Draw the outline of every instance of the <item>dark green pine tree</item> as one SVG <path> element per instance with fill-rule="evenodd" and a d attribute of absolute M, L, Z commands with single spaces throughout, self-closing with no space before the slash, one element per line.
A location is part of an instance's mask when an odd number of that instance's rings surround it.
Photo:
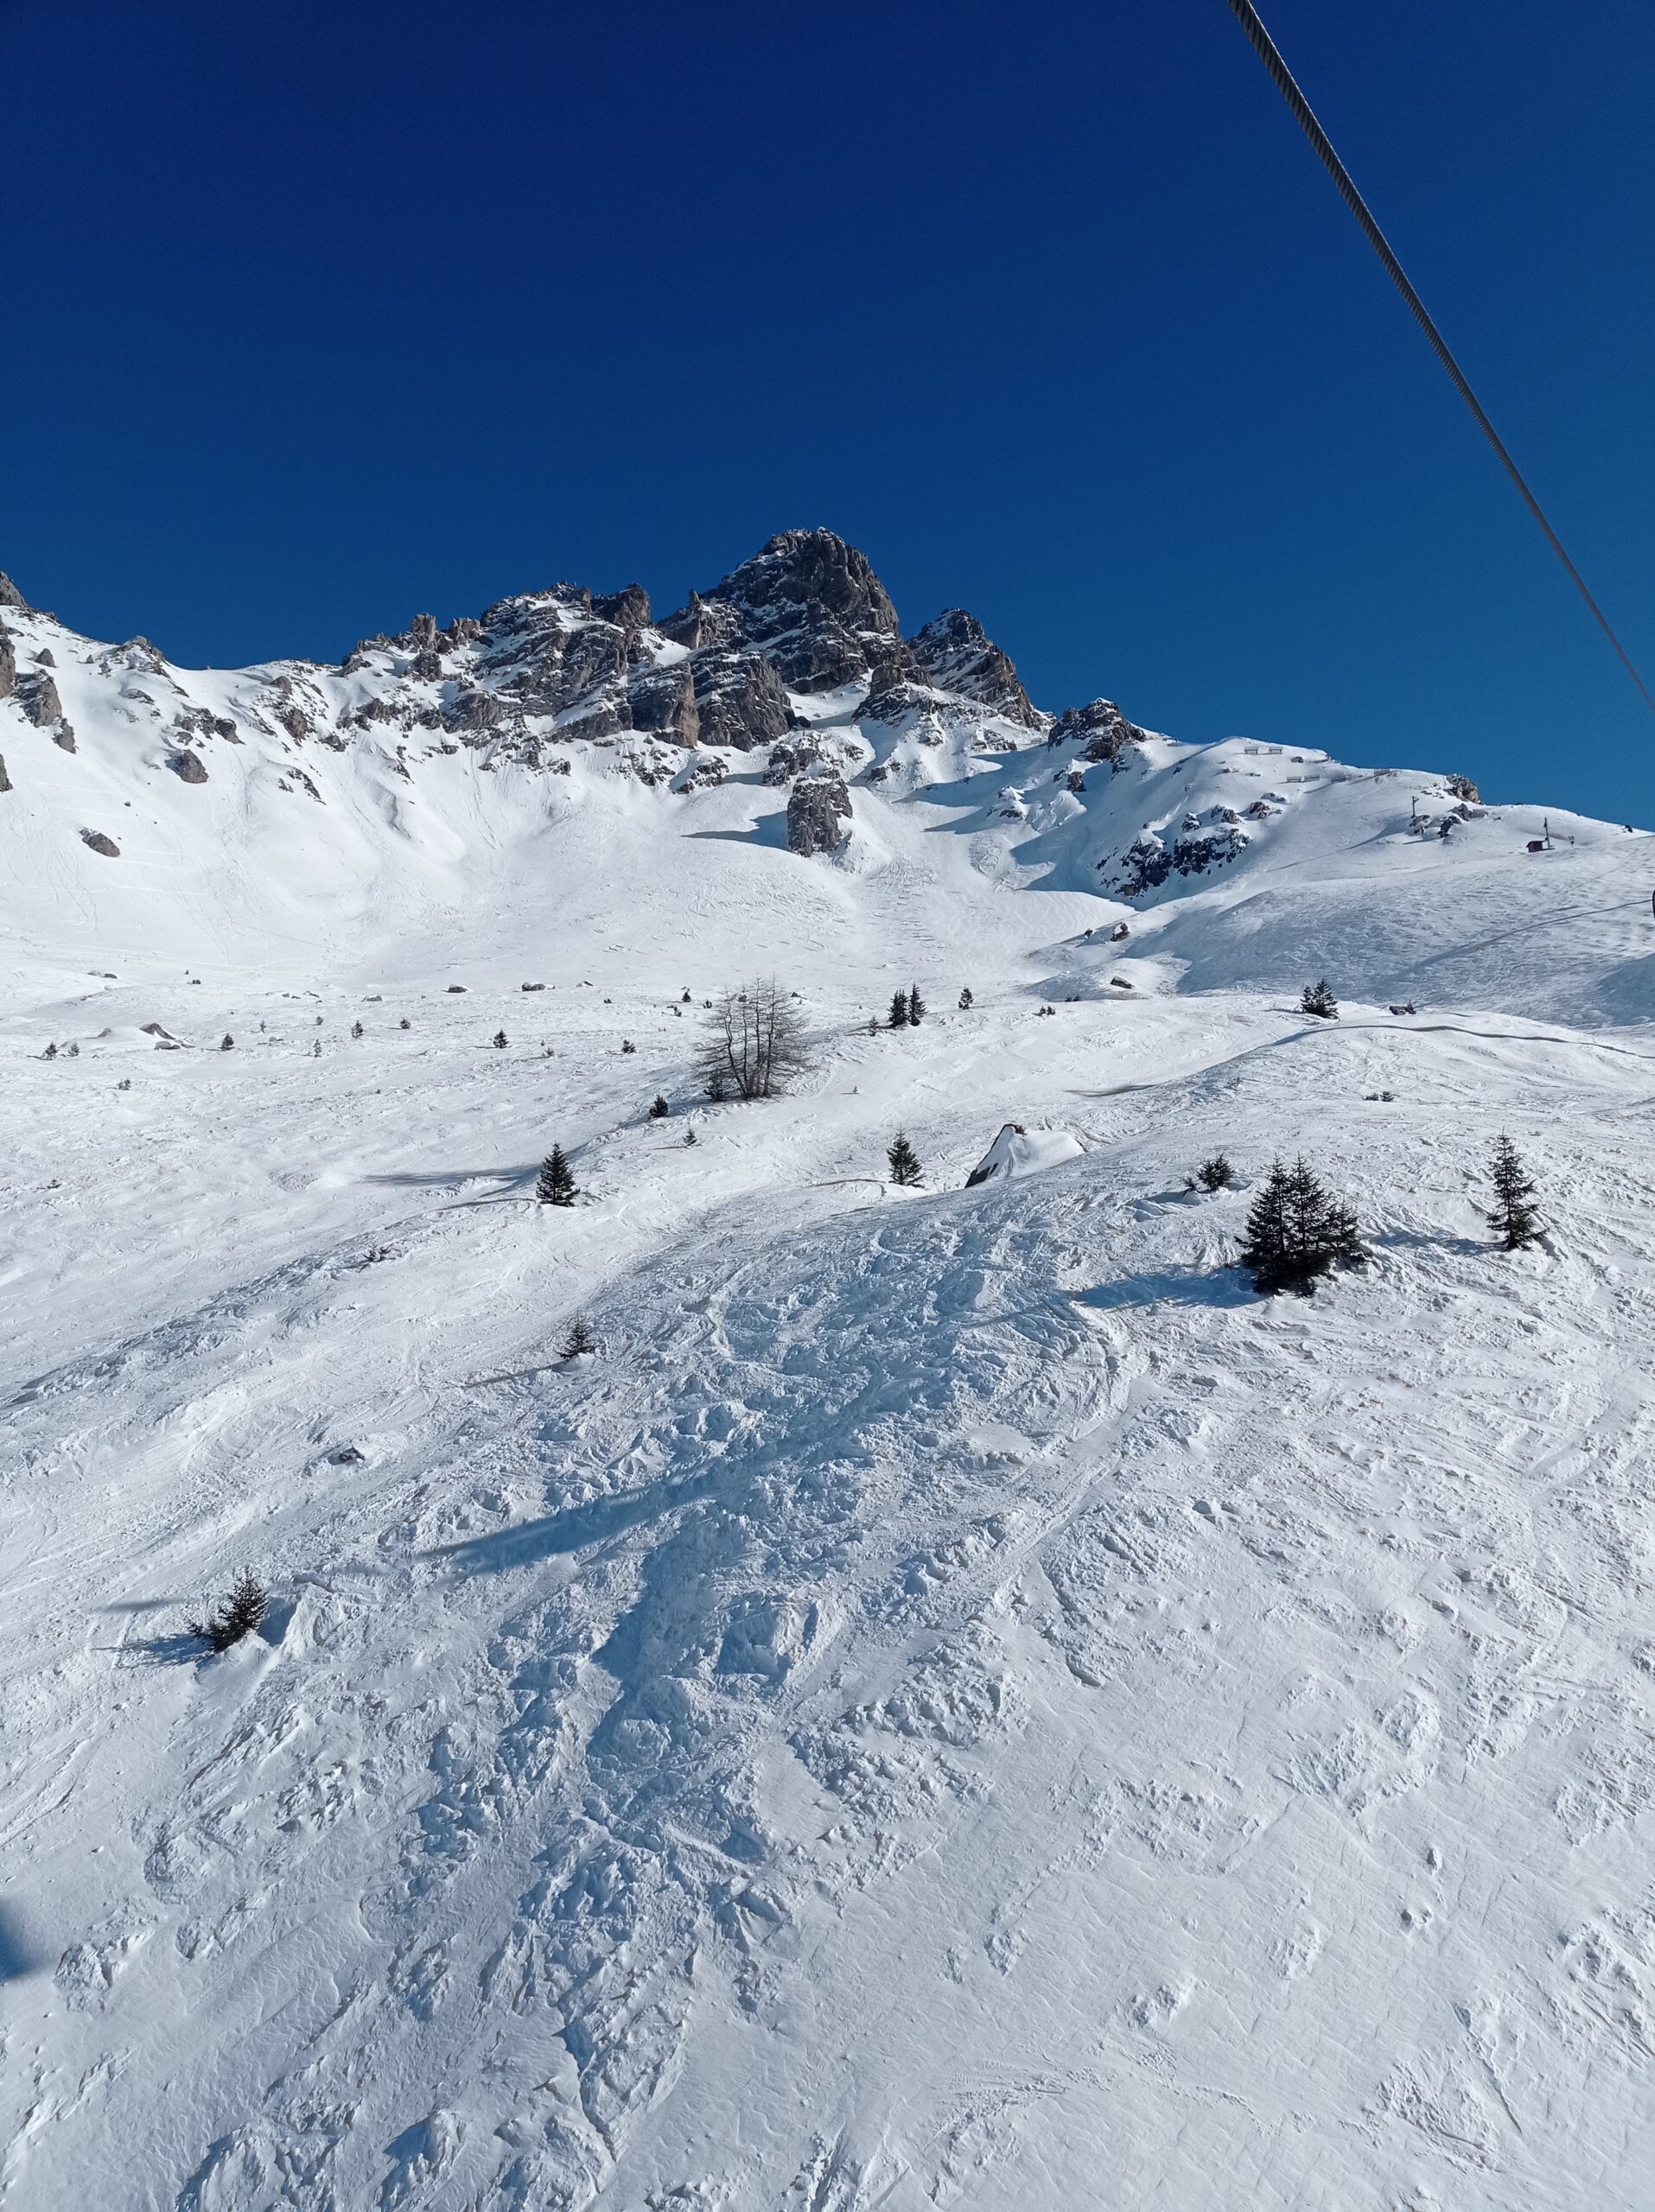
<path fill-rule="evenodd" d="M 916 983 L 911 987 L 908 995 L 908 1011 L 907 1017 L 910 1026 L 920 1026 L 927 1010 Z"/>
<path fill-rule="evenodd" d="M 1266 1294 L 1283 1290 L 1308 1294 L 1318 1280 L 1336 1267 L 1361 1265 L 1369 1255 L 1351 1210 L 1327 1192 L 1301 1157 L 1290 1169 L 1277 1160 L 1248 1214 L 1240 1263 L 1252 1275 L 1255 1290 Z"/>
<path fill-rule="evenodd" d="M 1225 1155 L 1219 1153 L 1202 1162 L 1197 1171 L 1197 1180 L 1203 1190 L 1212 1193 L 1227 1186 L 1234 1181 L 1234 1169 Z"/>
<path fill-rule="evenodd" d="M 597 1342 L 588 1317 L 582 1313 L 576 1315 L 571 1321 L 563 1345 L 562 1356 L 565 1360 L 596 1352 Z"/>
<path fill-rule="evenodd" d="M 1302 996 L 1300 1010 L 1306 1014 L 1326 1020 L 1336 1020 L 1338 1016 L 1338 1004 L 1325 978 L 1304 988 Z"/>
<path fill-rule="evenodd" d="M 670 1104 L 665 1095 L 658 1093 L 649 1109 L 650 1118 L 659 1119 L 668 1117 L 671 1112 Z"/>
<path fill-rule="evenodd" d="M 1486 1221 L 1508 1250 L 1520 1249 L 1536 1242 L 1540 1230 L 1539 1216 L 1531 1203 L 1536 1190 L 1510 1137 L 1503 1134 L 1496 1140 L 1488 1171 L 1496 1193 L 1495 1205 L 1486 1214 Z"/>
<path fill-rule="evenodd" d="M 506 1034 L 503 1028 L 496 1032 L 492 1040 L 493 1048 L 502 1050 L 506 1049 L 508 1041 Z"/>
<path fill-rule="evenodd" d="M 889 1012 L 888 1027 L 894 1030 L 908 1026 L 910 1017 L 908 993 L 899 988 L 893 995 Z"/>
<path fill-rule="evenodd" d="M 892 1182 L 901 1186 L 912 1187 L 920 1185 L 923 1179 L 923 1168 L 918 1156 L 904 1132 L 899 1130 L 887 1154 Z"/>
<path fill-rule="evenodd" d="M 535 1196 L 540 1205 L 571 1205 L 578 1193 L 571 1168 L 560 1145 L 556 1143 L 542 1166 Z"/>

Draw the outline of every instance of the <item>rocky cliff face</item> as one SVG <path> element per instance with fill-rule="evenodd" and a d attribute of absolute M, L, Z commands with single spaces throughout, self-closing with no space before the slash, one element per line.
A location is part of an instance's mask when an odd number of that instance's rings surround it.
<path fill-rule="evenodd" d="M 278 788 L 327 801 L 302 757 L 308 748 L 378 747 L 395 775 L 411 779 L 422 760 L 465 750 L 481 765 L 567 772 L 577 748 L 599 747 L 616 769 L 680 793 L 717 782 L 756 748 L 767 752 L 767 780 L 790 783 L 820 758 L 810 731 L 827 720 L 854 738 L 863 720 L 883 728 L 884 758 L 870 764 L 852 747 L 790 806 L 790 843 L 801 853 L 837 849 L 850 817 L 845 776 L 930 773 L 924 752 L 959 735 L 972 750 L 1012 750 L 1049 731 L 1053 742 L 1079 740 L 1086 760 L 1111 759 L 1141 734 L 1105 701 L 1052 720 L 1033 706 L 1010 660 L 966 611 L 951 608 L 905 640 L 891 599 L 863 555 L 829 530 L 786 531 L 714 586 L 659 620 L 641 585 L 602 594 L 568 582 L 511 597 L 441 626 L 430 613 L 415 614 L 406 632 L 360 640 L 337 669 L 295 661 L 225 675 L 175 670 L 146 638 L 96 647 L 31 609 L 9 578 L 0 583 L 0 726 L 11 726 L 13 779 L 27 779 L 36 732 L 69 753 L 77 749 L 70 711 L 133 725 L 153 742 L 155 764 L 194 785 L 210 780 L 214 749 L 259 734 L 290 758 Z"/>

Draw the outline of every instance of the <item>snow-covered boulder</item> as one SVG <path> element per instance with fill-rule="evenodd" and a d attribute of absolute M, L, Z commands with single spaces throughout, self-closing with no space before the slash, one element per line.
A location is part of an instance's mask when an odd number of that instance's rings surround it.
<path fill-rule="evenodd" d="M 993 1180 L 1007 1180 L 1054 1166 L 1081 1156 L 1084 1148 L 1072 1132 L 1066 1129 L 1028 1129 L 1022 1124 L 1009 1122 L 1003 1127 L 990 1147 L 967 1179 L 967 1189 Z"/>

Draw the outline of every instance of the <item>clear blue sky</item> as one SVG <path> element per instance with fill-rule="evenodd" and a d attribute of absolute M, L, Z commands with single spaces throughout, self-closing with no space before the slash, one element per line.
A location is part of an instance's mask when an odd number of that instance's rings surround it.
<path fill-rule="evenodd" d="M 1601 640 L 1219 0 L 1055 0 L 1026 10 L 963 0 L 844 0 L 813 7 L 290 0 L 280 10 L 196 0 L 0 0 L 2 297 L 0 558 L 31 597 L 98 636 L 147 632 L 178 659 L 224 664 L 290 652 L 336 658 L 357 636 L 567 576 L 610 588 L 636 577 L 668 607 L 789 524 L 827 523 L 867 550 L 911 627 L 951 602 L 976 611 L 1050 708 L 1107 692 L 1136 717 L 1191 740 L 1245 734 L 1474 775 L 1491 797 L 1535 798 L 1655 825 L 1655 723 Z M 1267 1 L 1264 17 L 1610 617 L 1655 683 L 1655 11 L 1642 0 Z"/>

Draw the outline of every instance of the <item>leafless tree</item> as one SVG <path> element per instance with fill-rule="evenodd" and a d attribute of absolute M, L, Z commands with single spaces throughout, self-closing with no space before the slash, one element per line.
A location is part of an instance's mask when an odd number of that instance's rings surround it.
<path fill-rule="evenodd" d="M 697 1059 L 697 1072 L 708 1096 L 715 1099 L 733 1095 L 745 1100 L 772 1096 L 785 1090 L 791 1080 L 811 1065 L 811 1052 L 797 1001 L 775 977 L 754 979 L 742 988 L 726 991 L 712 1007 L 703 1043 Z"/>

